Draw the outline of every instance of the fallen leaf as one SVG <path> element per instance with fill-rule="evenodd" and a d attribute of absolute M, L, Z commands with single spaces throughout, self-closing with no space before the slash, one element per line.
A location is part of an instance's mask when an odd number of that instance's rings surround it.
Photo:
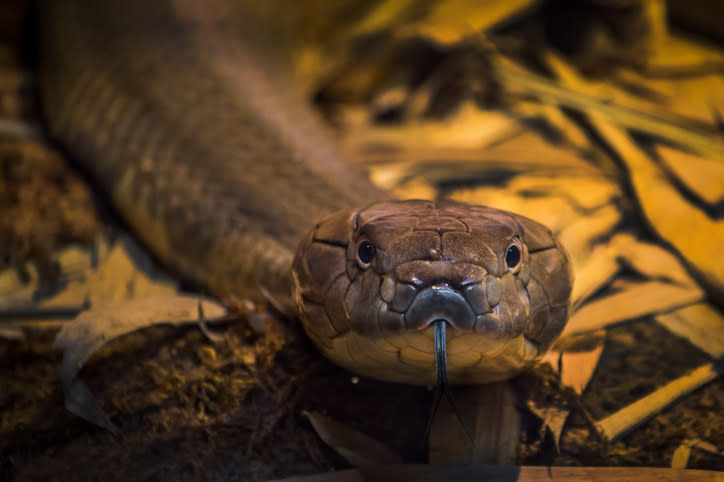
<path fill-rule="evenodd" d="M 649 281 L 637 282 L 621 280 L 617 283 L 617 291 L 607 293 L 581 306 L 571 316 L 562 336 L 600 329 L 610 325 L 638 318 L 649 314 L 664 313 L 700 301 L 705 295 L 704 291 L 696 284 L 676 257 L 660 246 L 641 242 L 628 234 L 618 234 L 613 238 L 605 249 L 614 251 L 604 252 L 609 256 L 614 255 Z M 611 268 L 610 264 L 605 264 L 606 274 L 610 274 Z M 579 298 L 574 298 L 574 304 L 578 306 Z M 574 289 L 574 293 L 580 293 L 582 288 Z M 586 276 L 597 276 L 594 271 Z M 589 282 L 584 276 L 583 283 Z"/>
<path fill-rule="evenodd" d="M 475 0 L 449 0 L 442 2 L 436 2 L 426 13 L 424 17 L 401 28 L 401 35 L 407 35 L 427 37 L 442 45 L 449 45 L 462 41 L 465 37 L 482 32 L 498 23 L 520 15 L 534 4 L 534 0 L 513 0 L 480 2 Z"/>
<path fill-rule="evenodd" d="M 724 244 L 724 221 L 714 220 L 679 193 L 675 186 L 671 184 L 663 171 L 635 145 L 632 139 L 621 129 L 601 119 L 594 119 L 594 123 L 601 134 L 620 155 L 627 168 L 643 214 L 655 231 L 664 239 L 674 246 L 678 252 L 699 274 L 715 296 L 724 297 L 724 258 L 710 255 Z"/>
<path fill-rule="evenodd" d="M 679 446 L 675 451 L 672 457 L 671 468 L 678 469 L 683 469 L 687 467 L 689 457 L 693 447 L 714 454 L 721 456 L 724 456 L 724 452 L 718 450 L 716 446 L 700 439 L 687 439 L 679 445 Z"/>
<path fill-rule="evenodd" d="M 447 400 L 442 400 L 432 423 L 429 436 L 428 459 L 433 464 L 485 463 L 506 464 L 514 464 L 517 456 L 519 431 L 521 422 L 518 410 L 516 394 L 509 382 L 505 381 L 490 384 L 464 387 L 455 387 L 451 389 L 457 408 L 474 441 L 474 447 L 466 434 L 454 410 Z"/>
<path fill-rule="evenodd" d="M 568 409 L 554 405 L 544 406 L 537 405 L 534 401 L 530 400 L 526 403 L 530 411 L 539 418 L 542 423 L 542 429 L 550 432 L 554 440 L 556 452 L 560 452 L 560 437 L 570 412 Z"/>
<path fill-rule="evenodd" d="M 20 306 L 26 306 L 31 304 L 38 289 L 39 283 L 37 268 L 32 264 L 28 262 L 23 271 L 23 276 L 14 268 L 9 268 L 0 272 L 0 309 L 5 309 Z"/>
<path fill-rule="evenodd" d="M 0 326 L 0 339 L 4 339 L 10 341 L 23 341 L 25 338 L 24 332 L 21 327 L 13 326 Z"/>
<path fill-rule="evenodd" d="M 128 236 L 121 236 L 119 240 L 113 244 L 107 256 L 94 272 L 90 274 L 87 281 L 89 289 L 88 296 L 91 306 L 129 299 L 162 295 L 171 295 L 177 291 L 178 283 L 155 269 L 149 256 Z"/>
<path fill-rule="evenodd" d="M 104 413 L 83 383 L 77 379 L 78 372 L 95 352 L 113 339 L 145 327 L 161 324 L 170 324 L 176 326 L 198 322 L 198 311 L 200 302 L 207 322 L 216 321 L 226 316 L 226 309 L 221 305 L 211 300 L 189 295 L 166 295 L 120 302 L 98 306 L 83 312 L 72 321 L 65 323 L 53 343 L 53 349 L 65 351 L 60 368 L 60 377 L 66 396 L 66 407 L 75 414 L 93 423 L 109 428 Z"/>
<path fill-rule="evenodd" d="M 654 149 L 664 164 L 674 175 L 679 180 L 686 186 L 688 190 L 694 193 L 704 202 L 712 206 L 724 201 L 724 164 L 719 160 L 705 158 L 664 145 L 657 145 Z"/>
<path fill-rule="evenodd" d="M 660 482 L 709 481 L 721 481 L 720 471 L 670 469 L 668 468 L 638 467 L 572 467 L 550 466 L 511 466 L 489 465 L 409 465 L 383 465 L 305 476 L 298 476 L 286 479 L 278 479 L 277 482 L 393 482 L 419 481 L 432 482 L 445 482 L 453 480 L 463 482 L 537 482 L 545 480 L 555 482 L 576 482 L 580 481 L 597 482 L 615 481 L 644 482 L 655 480 Z"/>
<path fill-rule="evenodd" d="M 669 313 L 660 314 L 656 316 L 656 321 L 664 326 L 671 332 L 687 340 L 715 359 L 720 359 L 724 354 L 724 316 L 712 305 L 708 303 L 697 303 Z"/>
<path fill-rule="evenodd" d="M 344 424 L 316 412 L 303 411 L 302 413 L 306 416 L 321 439 L 328 445 L 347 460 L 351 465 L 359 467 L 376 464 L 397 464 L 402 463 L 402 459 L 394 450 L 382 443 Z"/>
<path fill-rule="evenodd" d="M 566 336 L 600 329 L 619 323 L 636 319 L 651 314 L 665 312 L 700 301 L 704 296 L 704 292 L 699 288 L 681 287 L 666 282 L 654 281 L 640 283 L 620 281 L 620 292 L 603 296 L 580 307 L 571 317 L 561 336 Z"/>
<path fill-rule="evenodd" d="M 594 373 L 603 350 L 603 344 L 588 351 L 576 352 L 563 352 L 561 359 L 561 382 L 565 385 L 573 388 L 579 395 L 583 393 Z"/>

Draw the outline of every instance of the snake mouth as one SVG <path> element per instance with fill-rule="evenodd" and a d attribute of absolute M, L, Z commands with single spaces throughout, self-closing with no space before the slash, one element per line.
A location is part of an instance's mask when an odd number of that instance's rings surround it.
<path fill-rule="evenodd" d="M 459 330 L 467 331 L 472 329 L 476 320 L 476 315 L 462 294 L 445 283 L 440 283 L 427 287 L 418 293 L 407 311 L 405 315 L 405 322 L 408 329 L 423 330 L 434 323 L 442 321 Z"/>

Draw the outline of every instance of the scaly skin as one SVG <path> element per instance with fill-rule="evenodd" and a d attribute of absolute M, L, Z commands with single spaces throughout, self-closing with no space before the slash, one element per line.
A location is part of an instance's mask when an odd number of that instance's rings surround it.
<path fill-rule="evenodd" d="M 352 213 L 374 202 L 387 213 L 391 196 L 372 185 L 364 174 L 343 161 L 326 129 L 304 100 L 291 67 L 296 42 L 318 37 L 315 30 L 325 31 L 324 20 L 356 2 L 334 3 L 324 15 L 310 15 L 303 6 L 283 9 L 283 16 L 263 2 L 240 2 L 179 0 L 108 2 L 77 0 L 42 4 L 39 31 L 41 89 L 50 130 L 97 180 L 122 216 L 152 251 L 181 275 L 206 286 L 215 296 L 260 299 L 264 290 L 285 306 L 293 309 L 291 268 L 298 243 L 314 251 L 306 235 L 316 222 L 341 209 Z M 530 257 L 530 278 L 554 285 L 543 302 L 548 311 L 558 310 L 545 327 L 535 315 L 538 301 L 528 285 L 522 291 L 506 280 L 505 296 L 528 297 L 529 308 L 516 312 L 521 316 L 500 329 L 517 333 L 518 347 L 496 358 L 489 349 L 478 363 L 479 375 L 452 376 L 453 381 L 487 381 L 522 369 L 549 346 L 564 326 L 571 281 L 566 260 L 546 229 L 524 218 L 500 214 L 508 219 L 503 239 L 484 235 L 483 252 L 518 236 L 532 253 L 530 237 L 545 231 L 553 258 L 537 263 Z M 406 370 L 399 357 L 383 357 L 382 343 L 395 337 L 368 327 L 359 316 L 330 321 L 345 329 L 331 334 L 328 320 L 311 310 L 301 314 L 308 333 L 328 357 L 346 367 L 366 375 L 409 383 L 429 383 L 422 370 Z M 351 307 L 349 296 L 335 305 L 337 314 L 365 310 L 373 296 L 388 295 L 368 279 L 369 292 L 354 287 L 358 308 Z M 473 210 L 455 214 L 467 224 L 498 229 L 499 221 L 476 220 Z M 297 298 L 321 288 L 309 285 L 315 278 L 297 273 Z M 348 224 L 340 235 L 349 244 L 358 233 Z M 374 369 L 360 360 L 377 352 L 380 358 Z M 365 274 L 346 271 L 351 287 Z M 335 267 L 341 262 L 324 254 L 319 262 Z M 404 214 L 390 224 L 404 227 L 410 220 Z M 377 208 L 370 207 L 355 218 L 362 219 Z M 486 265 L 487 271 L 508 280 L 510 274 L 499 274 Z M 455 260 L 445 255 L 437 261 L 454 264 Z M 349 353 L 354 344 L 362 344 L 361 352 Z M 421 327 L 412 328 L 409 336 L 420 334 Z M 494 368 L 505 358 L 505 369 Z M 415 251 L 414 243 L 407 244 L 410 253 Z M 452 360 L 451 366 L 468 366 Z M 427 253 L 420 262 L 432 260 Z M 535 276 L 539 265 L 546 268 Z"/>

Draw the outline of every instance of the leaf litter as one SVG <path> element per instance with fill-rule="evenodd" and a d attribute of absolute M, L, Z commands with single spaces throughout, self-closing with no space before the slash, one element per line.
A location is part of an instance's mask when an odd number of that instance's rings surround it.
<path fill-rule="evenodd" d="M 526 210 L 524 203 L 534 207 L 536 199 L 554 199 L 548 210 L 555 231 L 567 238 L 579 283 L 575 297 L 579 319 L 600 320 L 587 329 L 572 319 L 572 326 L 579 325 L 577 331 L 597 330 L 599 326 L 606 326 L 610 339 L 602 355 L 594 349 L 586 362 L 586 372 L 594 373 L 598 356 L 602 356 L 604 367 L 612 362 L 605 352 L 617 343 L 628 346 L 628 339 L 621 322 L 653 313 L 660 313 L 657 319 L 679 335 L 683 334 L 711 355 L 718 349 L 702 341 L 708 328 L 701 324 L 700 335 L 688 335 L 694 328 L 681 328 L 692 320 L 698 320 L 700 315 L 682 315 L 691 303 L 700 302 L 705 294 L 689 274 L 689 268 L 698 262 L 680 248 L 684 244 L 671 242 L 665 233 L 660 234 L 677 249 L 678 255 L 653 244 L 645 233 L 631 226 L 634 213 L 625 182 L 627 173 L 619 171 L 590 140 L 586 129 L 580 129 L 579 119 L 569 115 L 570 109 L 582 111 L 600 129 L 596 115 L 600 113 L 609 120 L 604 120 L 603 136 L 626 162 L 627 150 L 619 147 L 617 134 L 612 136 L 604 123 L 613 122 L 689 148 L 704 160 L 719 152 L 717 143 L 709 138 L 707 129 L 697 128 L 689 132 L 676 126 L 678 120 L 646 106 L 641 102 L 613 89 L 606 92 L 606 82 L 594 90 L 585 84 L 570 91 L 562 80 L 550 81 L 496 54 L 497 72 L 506 89 L 513 93 L 524 93 L 527 98 L 511 105 L 504 111 L 485 111 L 479 116 L 471 106 L 467 116 L 477 120 L 472 128 L 465 128 L 465 121 L 460 121 L 458 132 L 469 133 L 466 148 L 457 151 L 453 142 L 446 144 L 444 135 L 439 137 L 437 149 L 424 149 L 425 135 L 409 136 L 416 141 L 406 143 L 405 126 L 373 127 L 363 138 L 366 145 L 359 149 L 362 164 L 373 162 L 372 169 L 388 169 L 385 186 L 414 187 L 428 193 L 438 189 L 451 198 L 462 194 L 445 183 L 449 179 L 482 183 L 504 170 L 509 181 L 495 188 L 502 204 L 515 205 L 517 211 Z M 572 441 L 581 433 L 575 408 L 570 416 L 568 436 L 558 428 L 564 424 L 551 422 L 556 418 L 549 409 L 557 404 L 540 404 L 536 401 L 529 406 L 538 410 L 549 423 L 540 425 L 556 432 L 555 446 L 563 451 L 557 460 L 564 462 Z M 376 18 L 368 17 L 367 32 L 411 18 L 412 5 L 400 5 L 385 12 L 392 3 L 382 2 Z M 527 152 L 540 158 L 540 165 L 562 159 L 572 163 L 566 168 L 571 173 L 575 164 L 580 177 L 562 176 L 563 170 L 530 176 L 535 163 L 513 163 Z M 399 29 L 398 36 L 424 35 L 436 42 L 457 40 L 452 29 L 441 24 L 439 38 L 435 36 L 435 21 L 423 18 L 413 29 Z M 697 358 L 699 369 L 671 383 L 680 395 L 715 375 L 714 366 Z M 621 423 L 621 412 L 609 408 L 610 414 L 595 413 L 611 438 L 618 437 L 644 418 L 639 415 L 632 416 L 633 422 Z M 697 187 L 702 181 L 679 173 L 675 167 L 667 165 L 666 175 L 681 176 L 683 184 L 703 201 L 715 199 L 716 189 L 707 187 L 700 191 Z M 550 137 L 535 144 L 526 129 L 542 122 L 554 127 L 548 131 L 562 135 L 553 150 Z M 565 376 L 567 359 L 574 360 L 581 352 L 562 351 L 561 359 L 563 384 L 581 388 L 590 377 L 581 372 L 575 380 Z M 632 463 L 637 450 L 621 448 L 621 441 L 611 447 L 609 462 Z M 100 291 L 97 299 L 117 296 L 121 299 L 137 295 L 135 288 L 125 286 Z M 675 66 L 658 48 L 646 67 L 652 71 Z M 199 360 L 215 367 L 216 350 L 208 347 L 198 353 Z M 661 398 L 659 390 L 653 390 L 658 402 L 640 402 L 639 406 L 655 406 L 656 410 L 670 402 L 670 397 Z M 244 348 L 242 356 L 244 367 L 258 363 L 258 356 Z M 666 94 L 662 79 L 643 78 L 638 84 L 650 82 L 657 92 Z M 674 191 L 637 194 L 637 199 L 647 201 L 661 195 L 666 198 Z M 484 186 L 478 194 L 482 203 L 495 198 L 490 186 Z M 423 120 L 425 132 L 432 133 L 441 122 Z M 649 325 L 640 323 L 632 325 L 635 333 L 648 333 Z M 483 132 L 486 120 L 494 123 L 489 134 L 476 136 L 476 130 Z M 541 219 L 545 218 L 545 204 L 540 202 L 540 208 L 530 208 Z M 517 19 L 522 11 L 509 7 L 510 20 Z M 600 306 L 584 317 L 579 313 L 596 303 Z M 586 219 L 596 220 L 596 212 L 600 217 L 599 224 L 586 225 Z M 691 60 L 693 64 L 711 56 L 707 53 Z M 139 275 L 138 284 L 151 283 L 144 275 Z M 672 155 L 655 146 L 661 158 Z M 679 382 L 692 379 L 697 381 L 684 387 Z M 583 394 L 583 401 L 591 391 L 600 389 L 596 385 Z M 604 190 L 592 189 L 591 185 L 606 186 Z M 497 155 L 486 158 L 487 153 L 497 150 Z M 673 36 L 663 36 L 665 42 L 672 41 Z M 661 266 L 674 268 L 656 271 Z M 678 114 L 685 115 L 684 109 L 679 108 Z M 695 210 L 702 212 L 701 206 L 693 206 Z M 638 389 L 639 397 L 646 392 Z M 395 132 L 391 137 L 384 131 Z M 676 313 L 676 324 L 671 318 Z"/>

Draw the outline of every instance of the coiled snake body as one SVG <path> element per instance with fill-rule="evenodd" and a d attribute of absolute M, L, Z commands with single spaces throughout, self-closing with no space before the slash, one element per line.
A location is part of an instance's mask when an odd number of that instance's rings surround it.
<path fill-rule="evenodd" d="M 206 285 L 218 297 L 260 298 L 260 287 L 287 306 L 296 304 L 308 335 L 328 358 L 355 372 L 380 379 L 423 385 L 436 380 L 433 324 L 440 321 L 447 327 L 448 372 L 451 383 L 483 383 L 511 376 L 535 362 L 557 338 L 566 321 L 572 278 L 565 254 L 548 229 L 524 217 L 493 209 L 452 202 L 398 201 L 373 186 L 362 172 L 343 162 L 332 141 L 295 84 L 291 64 L 294 42 L 306 39 L 311 21 L 300 7 L 293 12 L 268 6 L 177 0 L 150 2 L 100 2 L 79 0 L 44 4 L 39 31 L 41 89 L 51 132 L 80 160 L 108 193 L 117 210 L 158 257 L 186 277 Z"/>

